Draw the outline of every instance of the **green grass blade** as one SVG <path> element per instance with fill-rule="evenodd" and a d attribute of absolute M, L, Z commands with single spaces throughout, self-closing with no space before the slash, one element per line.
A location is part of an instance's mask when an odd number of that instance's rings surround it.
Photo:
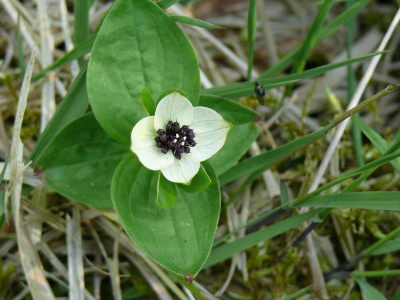
<path fill-rule="evenodd" d="M 332 34 L 338 30 L 341 26 L 345 24 L 351 19 L 363 8 L 372 0 L 360 0 L 347 9 L 328 24 L 322 28 L 319 34 L 315 45 L 317 45 Z M 301 47 L 298 47 L 285 57 L 282 59 L 275 65 L 270 68 L 259 77 L 264 78 L 272 77 L 285 69 L 292 64 L 299 52 Z"/>
<path fill-rule="evenodd" d="M 270 167 L 273 164 L 291 154 L 301 148 L 305 146 L 314 141 L 326 133 L 332 126 L 328 126 L 318 131 L 313 133 L 312 133 L 288 143 L 273 150 L 271 150 L 259 155 L 245 160 L 236 165 L 230 169 L 226 172 L 219 176 L 220 184 L 223 185 L 236 180 L 242 177 L 258 171 L 263 171 Z"/>
<path fill-rule="evenodd" d="M 314 20 L 301 47 L 297 56 L 296 57 L 295 63 L 292 69 L 291 73 L 294 74 L 303 71 L 305 67 L 308 57 L 313 48 L 315 47 L 319 33 L 330 11 L 334 0 L 325 0 L 320 10 Z M 289 94 L 293 86 L 290 85 L 285 88 L 284 96 L 282 99 Z"/>
<path fill-rule="evenodd" d="M 355 280 L 358 284 L 363 292 L 367 300 L 387 300 L 380 292 L 365 281 L 358 278 L 355 278 Z"/>
<path fill-rule="evenodd" d="M 249 5 L 247 25 L 248 25 L 248 59 L 247 80 L 249 81 L 251 80 L 251 76 L 253 65 L 254 51 L 254 47 L 256 38 L 257 26 L 256 0 L 250 0 Z"/>
<path fill-rule="evenodd" d="M 378 167 L 387 163 L 396 158 L 400 156 L 400 150 L 395 151 L 392 149 L 397 149 L 400 143 L 400 142 L 396 142 L 386 153 L 386 155 L 381 157 L 376 160 L 347 173 L 336 179 L 330 182 L 310 193 L 292 202 L 291 205 L 294 206 L 298 205 L 304 201 L 326 190 L 335 185 L 364 172 Z"/>
<path fill-rule="evenodd" d="M 161 9 L 165 10 L 175 4 L 181 1 L 179 0 L 163 0 L 157 3 L 157 4 Z"/>
<path fill-rule="evenodd" d="M 39 138 L 31 154 L 29 159 L 33 161 L 33 165 L 44 149 L 60 130 L 68 124 L 74 119 L 84 114 L 89 105 L 86 87 L 86 78 L 87 64 L 85 64 L 76 78 L 64 99 L 59 106 L 54 115 Z"/>
<path fill-rule="evenodd" d="M 344 60 L 343 61 L 326 65 L 309 70 L 298 73 L 276 78 L 259 79 L 258 81 L 264 88 L 266 90 L 279 86 L 290 84 L 296 81 L 305 79 L 313 77 L 334 69 L 341 67 L 360 61 L 367 59 L 380 54 L 386 53 L 386 51 L 383 51 L 370 54 L 356 58 Z M 219 87 L 215 87 L 207 89 L 202 90 L 202 94 L 206 94 L 215 95 L 232 99 L 247 96 L 254 94 L 254 82 L 240 82 Z"/>
<path fill-rule="evenodd" d="M 74 7 L 74 32 L 72 38 L 74 45 L 78 45 L 85 41 L 88 38 L 89 34 L 89 13 L 90 7 L 91 5 L 89 0 L 75 0 Z"/>
<path fill-rule="evenodd" d="M 400 300 L 400 288 L 398 288 L 397 292 L 395 294 L 391 299 L 392 300 Z"/>
<path fill-rule="evenodd" d="M 371 142 L 378 150 L 381 154 L 383 154 L 390 148 L 390 144 L 376 132 L 370 127 L 361 120 L 357 115 L 352 115 L 352 119 L 358 126 Z M 400 173 L 400 163 L 399 159 L 395 159 L 390 162 L 390 163 L 396 170 L 396 171 Z"/>
<path fill-rule="evenodd" d="M 359 166 L 365 165 L 364 164 L 363 147 L 361 129 L 353 122 L 355 121 L 351 120 L 351 133 L 356 159 Z M 354 38 L 355 25 L 356 17 L 350 19 L 346 27 L 346 42 L 347 58 L 352 58 L 352 49 Z M 355 92 L 356 86 L 356 82 L 355 73 L 352 65 L 347 65 L 347 99 L 349 104 Z M 346 8 L 348 8 L 352 5 L 358 1 L 351 0 L 346 2 Z"/>
<path fill-rule="evenodd" d="M 296 292 L 284 297 L 278 299 L 281 300 L 291 300 L 295 299 L 300 296 L 306 292 L 310 290 L 311 287 L 309 286 L 307 287 L 302 289 Z"/>
<path fill-rule="evenodd" d="M 281 180 L 280 183 L 280 187 L 281 203 L 282 205 L 286 205 L 287 204 L 289 200 L 289 196 L 287 187 L 285 181 Z"/>
<path fill-rule="evenodd" d="M 392 276 L 400 276 L 400 270 L 381 270 L 377 271 L 356 271 L 352 272 L 352 276 L 353 278 L 362 277 L 373 277 Z"/>
<path fill-rule="evenodd" d="M 170 15 L 170 18 L 177 22 L 183 23 L 194 26 L 209 29 L 224 29 L 224 28 L 210 23 L 202 20 L 185 16 L 177 15 Z"/>
<path fill-rule="evenodd" d="M 392 231 L 375 243 L 363 251 L 363 254 L 367 255 L 371 255 L 372 252 L 382 247 L 382 246 L 400 233 L 400 227 L 398 227 Z"/>
<path fill-rule="evenodd" d="M 62 57 L 51 65 L 41 71 L 34 76 L 32 80 L 35 81 L 41 78 L 48 72 L 64 65 L 76 59 L 82 58 L 86 54 L 90 53 L 99 30 L 99 28 L 98 28 L 84 41 Z"/>
<path fill-rule="evenodd" d="M 227 244 L 218 247 L 212 250 L 211 253 L 203 267 L 204 268 L 217 263 L 224 260 L 241 251 L 243 251 L 263 241 L 270 239 L 291 229 L 298 226 L 304 222 L 313 218 L 317 214 L 323 210 L 319 210 L 310 211 L 304 214 L 294 216 L 274 224 L 263 229 L 247 235 L 241 238 Z"/>
<path fill-rule="evenodd" d="M 377 192 L 356 192 L 332 194 L 326 195 L 322 195 L 314 196 L 304 201 L 297 205 L 293 205 L 296 207 L 321 207 L 344 208 L 358 208 L 362 209 L 385 210 L 400 210 L 400 192 L 392 191 L 381 191 Z"/>
<path fill-rule="evenodd" d="M 213 244 L 213 248 L 218 246 L 229 238 L 233 235 L 240 231 L 240 230 L 248 227 L 254 224 L 267 217 L 277 213 L 283 209 L 285 205 L 280 205 L 280 206 L 273 209 L 253 219 L 244 225 L 239 227 L 219 238 L 215 240 Z"/>
<path fill-rule="evenodd" d="M 324 0 L 319 0 L 314 2 L 313 1 L 312 6 L 319 6 L 323 4 L 324 2 Z M 351 2 L 353 0 L 333 0 L 333 3 Z"/>
<path fill-rule="evenodd" d="M 369 255 L 376 256 L 393 252 L 398 251 L 400 250 L 400 238 L 396 238 L 398 239 L 391 240 L 386 242 L 381 246 L 374 250 L 369 253 Z"/>

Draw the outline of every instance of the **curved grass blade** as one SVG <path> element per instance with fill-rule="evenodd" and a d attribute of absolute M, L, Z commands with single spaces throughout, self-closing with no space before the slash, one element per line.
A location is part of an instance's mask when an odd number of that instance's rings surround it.
<path fill-rule="evenodd" d="M 295 299 L 300 296 L 306 292 L 310 290 L 311 287 L 309 286 L 307 287 L 302 289 L 296 292 L 284 297 L 278 299 L 281 300 L 291 300 Z"/>
<path fill-rule="evenodd" d="M 361 130 L 378 150 L 381 154 L 383 154 L 390 148 L 390 144 L 375 131 L 361 120 L 358 116 L 359 115 L 354 115 L 353 114 L 352 119 Z M 396 170 L 396 171 L 400 173 L 400 161 L 399 159 L 395 159 L 390 162 L 390 163 Z"/>
<path fill-rule="evenodd" d="M 203 268 L 207 267 L 222 261 L 241 251 L 243 251 L 263 241 L 268 240 L 299 225 L 304 222 L 313 218 L 314 216 L 322 211 L 322 209 L 316 209 L 300 215 L 294 216 L 274 224 L 263 229 L 247 235 L 241 238 L 213 249 Z"/>
<path fill-rule="evenodd" d="M 313 133 L 312 133 L 288 143 L 275 149 L 245 160 L 236 165 L 230 169 L 226 172 L 219 176 L 220 184 L 223 185 L 236 180 L 242 177 L 250 174 L 254 172 L 263 171 L 268 168 L 273 164 L 289 155 L 300 148 L 305 146 L 314 141 L 325 134 L 332 126 L 328 126 L 318 131 Z"/>
<path fill-rule="evenodd" d="M 363 8 L 372 0 L 359 0 L 354 4 L 343 12 L 327 25 L 323 27 L 318 35 L 315 45 L 317 45 L 332 34 L 338 30 L 341 26 L 345 24 L 351 19 Z M 277 74 L 285 69 L 292 64 L 299 52 L 302 46 L 300 46 L 282 59 L 275 65 L 270 68 L 258 78 L 266 78 L 271 77 Z"/>
<path fill-rule="evenodd" d="M 362 209 L 385 210 L 400 210 L 400 192 L 392 191 L 380 191 L 378 192 L 353 192 L 314 196 L 305 200 L 298 204 L 291 205 L 295 207 L 321 207 L 344 208 L 358 208 Z"/>
<path fill-rule="evenodd" d="M 369 255 L 376 256 L 393 252 L 398 251 L 400 250 L 400 238 L 396 238 L 398 239 L 391 240 L 386 242 L 381 246 L 375 249 L 369 253 Z"/>
<path fill-rule="evenodd" d="M 318 35 L 331 9 L 334 0 L 325 0 L 320 10 L 314 20 L 301 47 L 298 54 L 296 57 L 295 63 L 292 69 L 291 73 L 294 74 L 303 71 L 305 67 L 307 59 L 311 51 L 316 45 Z M 288 85 L 285 90 L 282 100 L 291 92 L 293 85 Z"/>
<path fill-rule="evenodd" d="M 224 29 L 224 27 L 221 27 L 202 20 L 185 16 L 175 15 L 170 15 L 170 18 L 177 22 L 184 23 L 190 25 L 207 29 Z"/>
<path fill-rule="evenodd" d="M 35 81 L 41 78 L 47 73 L 72 61 L 81 58 L 85 55 L 89 53 L 90 53 L 99 30 L 98 29 L 90 35 L 87 39 L 80 44 L 78 45 L 72 50 L 66 54 L 61 58 L 52 64 L 35 75 L 32 80 Z"/>
<path fill-rule="evenodd" d="M 313 77 L 334 69 L 344 66 L 376 56 L 388 52 L 386 51 L 382 51 L 355 58 L 344 60 L 340 62 L 326 65 L 309 70 L 294 74 L 277 78 L 259 79 L 258 78 L 258 82 L 262 85 L 265 90 L 280 86 L 291 84 L 297 81 Z M 202 94 L 206 94 L 217 95 L 222 97 L 226 97 L 232 99 L 247 96 L 254 95 L 254 82 L 240 82 L 219 87 L 215 87 L 207 89 L 202 90 Z"/>
<path fill-rule="evenodd" d="M 367 300 L 387 300 L 380 292 L 365 281 L 358 278 L 355 278 L 355 280 L 358 284 L 363 292 Z"/>

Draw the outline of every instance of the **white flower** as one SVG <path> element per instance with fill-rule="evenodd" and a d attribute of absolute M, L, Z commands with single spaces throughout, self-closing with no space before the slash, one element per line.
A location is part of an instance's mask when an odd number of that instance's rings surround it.
<path fill-rule="evenodd" d="M 131 134 L 131 149 L 138 157 L 141 163 L 150 170 L 160 170 L 168 180 L 178 183 L 189 184 L 200 168 L 200 162 L 206 160 L 219 151 L 225 142 L 228 133 L 232 127 L 232 124 L 223 119 L 219 114 L 210 108 L 202 107 L 193 107 L 190 101 L 179 93 L 175 92 L 164 97 L 156 107 L 155 116 L 149 116 L 139 121 L 134 127 Z"/>

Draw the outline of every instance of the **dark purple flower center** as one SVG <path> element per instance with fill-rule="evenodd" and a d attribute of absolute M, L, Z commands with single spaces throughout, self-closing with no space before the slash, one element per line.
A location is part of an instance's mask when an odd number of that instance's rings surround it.
<path fill-rule="evenodd" d="M 165 154 L 170 150 L 177 159 L 180 160 L 183 153 L 190 153 L 190 147 L 193 147 L 197 144 L 194 140 L 195 135 L 192 129 L 191 129 L 186 125 L 180 126 L 178 122 L 168 121 L 165 130 L 161 129 L 157 130 L 158 137 L 155 138 L 157 148 L 161 148 L 161 152 Z"/>

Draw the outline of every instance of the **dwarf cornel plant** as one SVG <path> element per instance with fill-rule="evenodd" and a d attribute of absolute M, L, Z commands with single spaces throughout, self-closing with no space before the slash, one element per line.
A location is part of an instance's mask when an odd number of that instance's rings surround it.
<path fill-rule="evenodd" d="M 210 253 L 220 213 L 220 189 L 218 176 L 235 164 L 258 135 L 258 129 L 255 125 L 257 114 L 242 105 L 220 97 L 210 96 L 200 96 L 200 79 L 198 63 L 193 48 L 183 32 L 159 6 L 148 0 L 117 0 L 105 18 L 94 44 L 87 71 L 87 92 L 92 111 L 73 121 L 63 128 L 45 149 L 37 161 L 36 168 L 47 185 L 62 194 L 83 203 L 99 207 L 114 207 L 122 226 L 135 243 L 148 255 L 162 266 L 184 277 L 190 283 L 204 264 Z M 240 145 L 235 144 L 240 137 Z"/>

